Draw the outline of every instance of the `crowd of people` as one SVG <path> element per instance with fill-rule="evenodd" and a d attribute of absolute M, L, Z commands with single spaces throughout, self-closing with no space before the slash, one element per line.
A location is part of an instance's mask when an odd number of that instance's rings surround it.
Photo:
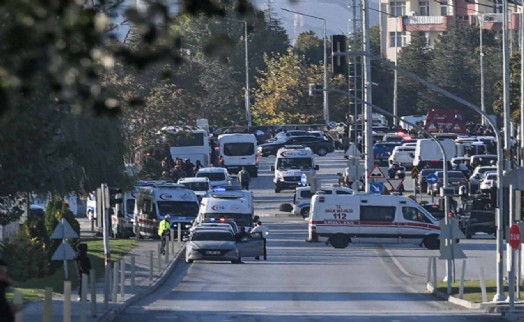
<path fill-rule="evenodd" d="M 161 161 L 162 171 L 161 180 L 172 180 L 176 183 L 180 178 L 189 177 L 193 177 L 199 169 L 204 168 L 200 160 L 196 160 L 195 164 L 192 163 L 190 159 L 185 159 L 183 160 L 179 158 L 175 159 L 173 167 L 170 167 L 170 161 L 166 158 Z"/>

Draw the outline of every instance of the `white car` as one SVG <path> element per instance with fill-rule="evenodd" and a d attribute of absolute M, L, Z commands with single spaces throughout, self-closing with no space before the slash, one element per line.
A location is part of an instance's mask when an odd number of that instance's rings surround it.
<path fill-rule="evenodd" d="M 229 185 L 230 179 L 229 174 L 226 168 L 218 167 L 206 167 L 198 170 L 195 177 L 204 177 L 208 178 L 211 186 L 212 187 Z"/>
<path fill-rule="evenodd" d="M 186 188 L 194 191 L 200 202 L 203 197 L 207 196 L 208 194 L 212 192 L 210 182 L 207 177 L 187 177 L 179 179 L 177 183 L 185 186 Z"/>
<path fill-rule="evenodd" d="M 396 163 L 397 163 L 401 166 L 408 167 L 412 167 L 415 150 L 415 147 L 411 146 L 396 146 L 393 150 L 389 158 L 388 159 L 389 164 Z"/>
<path fill-rule="evenodd" d="M 482 193 L 489 193 L 492 187 L 496 187 L 497 181 L 497 173 L 495 172 L 486 172 L 484 175 L 483 179 L 481 180 L 479 188 Z"/>

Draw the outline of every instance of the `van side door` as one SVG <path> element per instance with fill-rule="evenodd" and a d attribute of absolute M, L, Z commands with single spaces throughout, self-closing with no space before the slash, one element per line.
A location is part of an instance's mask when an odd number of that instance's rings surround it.
<path fill-rule="evenodd" d="M 239 254 L 241 258 L 250 257 L 263 256 L 264 246 L 264 241 L 261 232 L 256 232 L 249 235 L 249 236 L 245 237 L 238 241 L 236 243 Z"/>

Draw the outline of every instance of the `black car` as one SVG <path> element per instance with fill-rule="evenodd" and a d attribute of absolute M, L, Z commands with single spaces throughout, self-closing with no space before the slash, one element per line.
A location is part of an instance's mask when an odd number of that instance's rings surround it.
<path fill-rule="evenodd" d="M 321 138 L 310 136 L 295 136 L 291 137 L 287 137 L 275 142 L 263 144 L 258 147 L 258 151 L 262 157 L 263 156 L 276 155 L 278 150 L 286 145 L 300 145 L 311 148 L 312 151 L 320 156 L 323 156 L 329 153 L 334 151 L 334 145 L 332 141 Z"/>

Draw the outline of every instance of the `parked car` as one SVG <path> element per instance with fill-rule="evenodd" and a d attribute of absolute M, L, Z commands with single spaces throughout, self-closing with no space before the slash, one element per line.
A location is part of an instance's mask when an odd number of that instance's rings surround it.
<path fill-rule="evenodd" d="M 486 172 L 484 175 L 483 179 L 481 181 L 479 186 L 479 190 L 483 193 L 489 193 L 493 187 L 496 187 L 497 179 L 497 173 L 495 172 Z"/>
<path fill-rule="evenodd" d="M 415 147 L 413 146 L 409 147 L 405 146 L 401 145 L 403 146 L 395 146 L 388 160 L 389 164 L 396 163 L 409 169 L 413 166 L 413 160 L 415 151 Z"/>
<path fill-rule="evenodd" d="M 375 162 L 379 162 L 380 166 L 387 166 L 388 164 L 388 159 L 390 156 L 392 152 L 395 147 L 400 145 L 402 143 L 398 142 L 378 142 L 373 145 L 373 153 Z"/>
<path fill-rule="evenodd" d="M 472 210 L 469 216 L 465 216 L 461 222 L 461 229 L 465 235 L 467 239 L 471 239 L 477 232 L 482 232 L 495 235 L 497 229 L 495 219 L 495 213 L 494 208 L 490 210 Z"/>
<path fill-rule="evenodd" d="M 452 188 L 455 190 L 455 194 L 458 194 L 459 188 L 461 186 L 467 186 L 467 179 L 461 171 L 447 171 L 448 181 L 447 188 Z M 443 181 L 444 171 L 438 171 L 434 173 L 437 176 L 438 180 L 437 182 L 428 187 L 428 194 L 433 195 L 438 195 L 441 187 L 443 187 L 444 179 Z"/>
<path fill-rule="evenodd" d="M 469 179 L 469 190 L 470 194 L 473 194 L 478 193 L 479 188 L 481 180 L 482 180 L 484 173 L 497 171 L 497 167 L 495 166 L 479 166 L 481 167 L 476 167 L 473 172 Z"/>
<path fill-rule="evenodd" d="M 295 137 L 287 137 L 277 141 L 270 143 L 263 144 L 258 147 L 258 153 L 262 156 L 276 155 L 277 151 L 281 148 L 287 145 L 301 145 L 305 147 L 309 147 L 312 151 L 320 156 L 323 156 L 329 153 L 334 151 L 334 145 L 332 141 L 325 139 L 312 136 L 299 136 Z"/>

